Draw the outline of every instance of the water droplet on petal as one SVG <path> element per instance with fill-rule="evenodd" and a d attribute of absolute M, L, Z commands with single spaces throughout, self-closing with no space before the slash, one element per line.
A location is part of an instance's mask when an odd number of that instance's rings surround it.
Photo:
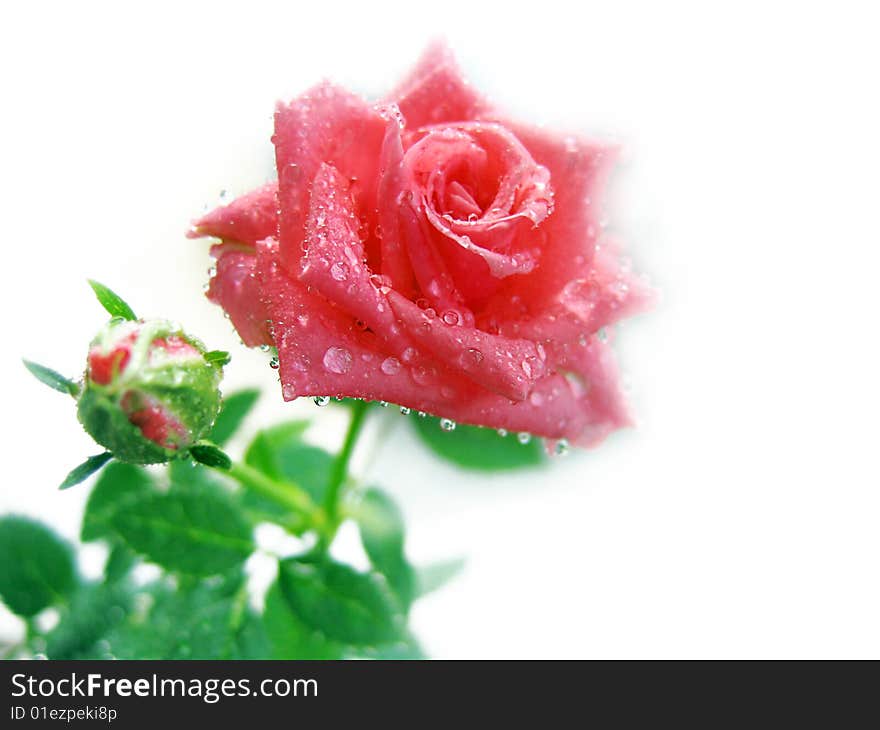
<path fill-rule="evenodd" d="M 415 348 L 407 347 L 400 356 L 403 362 L 408 364 L 413 362 L 417 354 Z"/>
<path fill-rule="evenodd" d="M 503 438 L 508 436 L 508 432 L 507 430 L 503 428 L 498 428 L 497 431 L 498 435 Z"/>
<path fill-rule="evenodd" d="M 458 312 L 454 310 L 448 310 L 442 314 L 442 318 L 443 322 L 448 325 L 453 326 L 457 326 L 460 322 L 461 318 Z"/>
<path fill-rule="evenodd" d="M 480 365 L 484 358 L 483 354 L 479 349 L 473 348 L 469 348 L 459 355 L 459 362 L 462 368 L 466 370 L 471 370 Z"/>
<path fill-rule="evenodd" d="M 269 366 L 270 364 L 270 368 L 278 370 L 279 366 L 280 366 L 279 361 L 277 357 L 273 357 L 270 361 Z"/>
<path fill-rule="evenodd" d="M 352 357 L 349 351 L 340 347 L 331 347 L 326 350 L 323 358 L 323 362 L 325 369 L 332 373 L 341 374 L 347 373 L 351 369 L 352 363 Z"/>
<path fill-rule="evenodd" d="M 556 442 L 553 453 L 557 456 L 561 456 L 567 454 L 569 450 L 569 444 L 567 440 L 563 438 Z"/>
<path fill-rule="evenodd" d="M 269 345 L 267 344 L 260 344 L 259 349 L 263 352 L 267 352 L 271 349 Z"/>
<path fill-rule="evenodd" d="M 402 415 L 409 415 L 411 412 L 411 408 L 403 406 L 401 406 L 399 410 Z"/>
<path fill-rule="evenodd" d="M 329 404 L 330 400 L 330 396 L 316 396 L 312 399 L 317 407 L 323 407 Z"/>
<path fill-rule="evenodd" d="M 348 268 L 346 264 L 341 262 L 335 262 L 330 268 L 330 273 L 332 278 L 337 281 L 343 281 L 347 278 L 348 272 Z"/>
<path fill-rule="evenodd" d="M 427 417 L 427 413 L 423 411 L 418 411 L 418 417 L 422 418 L 426 418 Z"/>
<path fill-rule="evenodd" d="M 387 357 L 381 364 L 380 368 L 383 373 L 390 376 L 396 375 L 401 370 L 401 364 L 395 357 Z"/>
<path fill-rule="evenodd" d="M 378 402 L 378 405 L 383 408 L 387 408 L 389 404 L 387 401 L 386 401 L 383 400 Z"/>
<path fill-rule="evenodd" d="M 531 434 L 526 432 L 521 432 L 517 434 L 517 439 L 519 443 L 524 445 L 528 444 L 531 440 Z"/>
<path fill-rule="evenodd" d="M 454 420 L 446 418 L 442 418 L 439 423 L 441 429 L 447 432 L 450 432 L 456 429 L 456 424 Z"/>
<path fill-rule="evenodd" d="M 532 405 L 539 407 L 543 405 L 545 400 L 545 396 L 541 392 L 533 391 L 529 397 L 529 400 Z"/>

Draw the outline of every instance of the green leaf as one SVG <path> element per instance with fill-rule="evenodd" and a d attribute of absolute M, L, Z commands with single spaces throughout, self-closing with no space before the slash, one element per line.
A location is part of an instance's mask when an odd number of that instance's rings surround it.
<path fill-rule="evenodd" d="M 279 568 L 279 585 L 289 608 L 303 624 L 333 640 L 354 645 L 369 645 L 387 643 L 399 640 L 403 634 L 403 621 L 396 602 L 381 578 L 374 574 L 359 573 L 349 566 L 326 559 L 316 562 L 290 558 L 281 562 Z"/>
<path fill-rule="evenodd" d="M 352 657 L 377 660 L 417 660 L 425 658 L 425 654 L 414 637 L 408 635 L 399 641 L 389 644 L 385 644 L 374 647 L 363 647 L 348 656 Z"/>
<path fill-rule="evenodd" d="M 132 551 L 122 544 L 115 544 L 111 549 L 106 561 L 104 569 L 104 582 L 108 585 L 120 582 L 126 577 L 137 563 L 137 557 Z"/>
<path fill-rule="evenodd" d="M 34 362 L 24 359 L 23 362 L 28 371 L 44 384 L 55 390 L 75 397 L 79 391 L 79 385 L 56 371 Z"/>
<path fill-rule="evenodd" d="M 260 395 L 260 391 L 256 389 L 247 389 L 235 392 L 223 398 L 221 408 L 210 435 L 210 440 L 219 446 L 223 446 L 236 432 L 245 418 L 254 406 Z"/>
<path fill-rule="evenodd" d="M 137 318 L 133 311 L 125 301 L 106 286 L 94 280 L 89 280 L 89 283 L 101 305 L 113 317 L 118 317 L 127 320 L 136 320 Z"/>
<path fill-rule="evenodd" d="M 190 447 L 190 454 L 196 461 L 210 467 L 228 470 L 232 464 L 231 458 L 217 446 L 208 442 L 199 442 Z"/>
<path fill-rule="evenodd" d="M 205 353 L 204 356 L 205 361 L 210 364 L 217 364 L 221 366 L 227 365 L 231 360 L 230 352 L 218 350 L 213 350 Z"/>
<path fill-rule="evenodd" d="M 366 491 L 358 507 L 356 516 L 362 542 L 373 567 L 385 576 L 390 586 L 401 602 L 404 609 L 408 609 L 415 597 L 415 573 L 405 556 L 404 549 L 405 529 L 402 515 L 398 507 L 389 495 L 375 488 Z"/>
<path fill-rule="evenodd" d="M 431 417 L 411 419 L 420 438 L 435 454 L 466 469 L 494 472 L 536 466 L 545 461 L 541 445 L 539 439 L 532 439 L 526 444 L 521 444 L 513 434 L 506 437 L 501 436 L 493 429 L 464 425 L 460 425 L 452 431 L 446 431 L 440 428 L 438 419 Z"/>
<path fill-rule="evenodd" d="M 107 636 L 106 641 L 111 654 L 120 659 L 237 659 L 245 641 L 253 641 L 256 637 L 252 634 L 244 636 L 243 631 L 252 632 L 254 627 L 246 625 L 252 618 L 246 607 L 247 593 L 224 580 L 212 580 L 176 585 L 165 579 L 148 587 L 142 597 L 146 606 L 144 610 L 132 614 L 130 618 Z"/>
<path fill-rule="evenodd" d="M 76 587 L 78 580 L 71 547 L 50 529 L 41 523 L 24 517 L 14 516 L 0 517 L 0 598 L 13 613 L 26 618 L 32 617 L 47 607 L 63 603 Z"/>
<path fill-rule="evenodd" d="M 66 490 L 80 483 L 99 470 L 114 456 L 111 452 L 104 452 L 104 453 L 92 456 L 69 472 L 59 487 L 60 490 Z"/>
<path fill-rule="evenodd" d="M 226 572 L 241 565 L 254 550 L 250 525 L 237 509 L 231 497 L 218 493 L 191 493 L 143 494 L 130 502 L 112 515 L 112 527 L 131 549 L 168 570 L 194 575 L 208 576 Z"/>
<path fill-rule="evenodd" d="M 336 642 L 327 638 L 323 633 L 307 626 L 292 612 L 283 595 L 279 583 L 275 582 L 266 594 L 263 618 L 263 624 L 270 646 L 271 656 L 266 658 L 282 660 L 303 659 L 321 660 L 328 659 L 340 659 L 343 654 L 342 647 Z"/>
<path fill-rule="evenodd" d="M 113 524 L 116 513 L 123 510 L 143 496 L 154 493 L 155 489 L 153 480 L 148 471 L 141 467 L 115 460 L 102 472 L 93 489 L 87 502 L 83 520 L 80 539 L 86 542 L 115 536 Z"/>
<path fill-rule="evenodd" d="M 186 459 L 179 459 L 169 463 L 167 467 L 170 484 L 170 492 L 187 492 L 199 494 L 207 492 L 219 492 L 223 495 L 228 494 L 228 490 L 222 482 L 218 472 L 200 463 Z"/>
<path fill-rule="evenodd" d="M 132 590 L 130 586 L 122 584 L 111 584 L 95 583 L 82 586 L 74 595 L 69 606 L 63 613 L 56 627 L 52 629 L 46 637 L 46 655 L 53 660 L 72 659 L 105 658 L 106 651 L 102 651 L 96 644 L 124 620 L 132 608 Z"/>
<path fill-rule="evenodd" d="M 417 569 L 416 582 L 416 597 L 422 597 L 440 588 L 461 572 L 465 564 L 465 559 L 458 558 L 452 560 L 440 562 Z"/>

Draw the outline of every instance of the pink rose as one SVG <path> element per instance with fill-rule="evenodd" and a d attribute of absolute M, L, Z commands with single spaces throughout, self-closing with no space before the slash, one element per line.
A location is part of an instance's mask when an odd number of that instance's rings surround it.
<path fill-rule="evenodd" d="M 388 401 L 465 423 L 519 431 L 590 447 L 629 421 L 613 355 L 602 328 L 645 307 L 651 290 L 631 272 L 597 222 L 597 201 L 612 159 L 610 148 L 574 137 L 562 137 L 506 119 L 464 81 L 448 50 L 439 44 L 430 48 L 410 75 L 382 103 L 372 104 L 327 82 L 276 108 L 274 137 L 278 180 L 198 219 L 190 235 L 220 238 L 212 252 L 218 263 L 207 295 L 227 311 L 245 344 L 277 346 L 283 397 L 330 395 Z"/>

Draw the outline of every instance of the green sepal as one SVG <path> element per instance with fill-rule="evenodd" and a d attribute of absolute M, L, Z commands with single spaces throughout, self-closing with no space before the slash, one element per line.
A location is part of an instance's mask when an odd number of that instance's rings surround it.
<path fill-rule="evenodd" d="M 90 476 L 100 470 L 109 460 L 113 458 L 113 454 L 110 451 L 91 456 L 82 463 L 70 471 L 59 487 L 60 490 L 66 490 L 82 482 Z"/>
<path fill-rule="evenodd" d="M 88 282 L 102 307 L 113 317 L 133 321 L 137 318 L 130 306 L 120 297 L 106 286 L 94 280 L 89 279 Z"/>
<path fill-rule="evenodd" d="M 214 444 L 206 441 L 195 443 L 190 449 L 190 454 L 194 460 L 206 466 L 227 470 L 231 468 L 232 462 L 229 456 Z"/>
<path fill-rule="evenodd" d="M 78 384 L 62 375 L 56 371 L 27 359 L 23 359 L 24 365 L 38 380 L 56 391 L 76 397 L 79 392 L 80 388 Z"/>

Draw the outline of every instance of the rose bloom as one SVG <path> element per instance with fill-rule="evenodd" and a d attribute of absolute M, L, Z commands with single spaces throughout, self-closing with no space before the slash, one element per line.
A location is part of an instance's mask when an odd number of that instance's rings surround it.
<path fill-rule="evenodd" d="M 466 423 L 534 434 L 589 447 L 630 422 L 606 327 L 646 306 L 652 291 L 636 276 L 598 224 L 598 200 L 614 154 L 611 148 L 572 136 L 560 136 L 507 119 L 466 83 L 444 45 L 430 47 L 410 75 L 380 103 L 374 104 L 326 82 L 275 110 L 276 180 L 196 220 L 189 235 L 219 238 L 211 253 L 217 260 L 207 296 L 225 309 L 245 344 L 277 346 L 283 397 L 340 396 L 385 401 Z"/>

